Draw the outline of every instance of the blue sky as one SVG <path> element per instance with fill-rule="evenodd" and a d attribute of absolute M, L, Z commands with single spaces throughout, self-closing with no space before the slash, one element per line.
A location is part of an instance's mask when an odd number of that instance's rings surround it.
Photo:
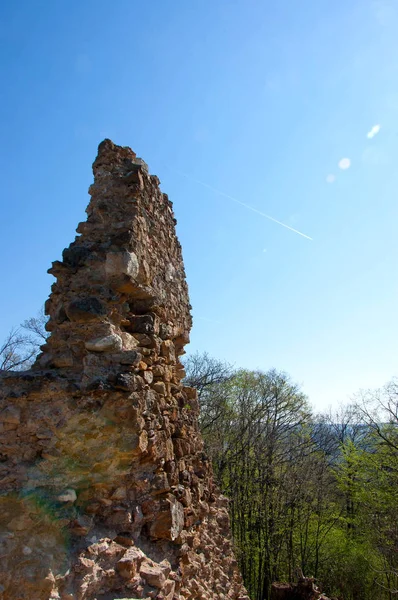
<path fill-rule="evenodd" d="M 3 2 L 0 18 L 2 88 L 0 94 L 2 196 L 0 249 L 2 258 L 1 336 L 40 309 L 54 280 L 45 271 L 74 237 L 76 224 L 84 219 L 97 144 L 105 137 L 132 148 L 145 159 L 174 203 L 193 307 L 194 323 L 189 351 L 202 350 L 242 367 L 267 369 L 273 366 L 291 373 L 319 410 L 346 400 L 360 388 L 379 386 L 397 373 L 397 264 L 398 171 L 395 166 L 398 147 L 398 5 L 392 0 L 302 1 L 228 0 L 147 0 L 33 2 Z M 311 237 L 312 241 L 258 214 L 263 212 Z M 378 124 L 381 128 L 371 139 L 366 136 Z M 227 196 L 253 207 L 253 211 Z"/>

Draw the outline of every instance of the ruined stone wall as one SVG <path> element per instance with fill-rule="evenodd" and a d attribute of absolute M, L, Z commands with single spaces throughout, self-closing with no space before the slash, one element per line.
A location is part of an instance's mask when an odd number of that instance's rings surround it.
<path fill-rule="evenodd" d="M 160 190 L 157 177 L 149 175 L 146 164 L 129 149 L 103 141 L 93 166 L 94 175 L 87 221 L 78 225 L 78 236 L 49 271 L 57 278 L 46 306 L 50 336 L 32 370 L 21 373 L 2 373 L 0 384 L 0 599 L 5 600 L 153 598 L 164 599 L 247 599 L 230 542 L 227 502 L 216 490 L 197 424 L 198 406 L 196 391 L 181 384 L 184 371 L 179 361 L 191 327 L 190 307 L 180 246 L 175 233 L 175 221 L 170 201 Z"/>

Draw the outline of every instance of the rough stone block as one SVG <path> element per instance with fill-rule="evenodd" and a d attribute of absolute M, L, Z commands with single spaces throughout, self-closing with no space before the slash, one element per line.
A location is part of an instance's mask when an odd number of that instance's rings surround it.
<path fill-rule="evenodd" d="M 110 335 L 106 336 L 87 341 L 85 344 L 86 349 L 93 352 L 109 352 L 120 351 L 122 348 L 122 341 L 121 337 L 115 334 Z"/>
<path fill-rule="evenodd" d="M 166 578 L 162 569 L 160 566 L 152 566 L 147 563 L 143 563 L 140 568 L 140 574 L 146 581 L 150 585 L 154 587 L 160 588 L 165 584 Z"/>
<path fill-rule="evenodd" d="M 135 278 L 137 277 L 139 270 L 139 265 L 137 257 L 133 252 L 122 251 L 120 252 L 110 252 L 106 255 L 105 268 L 105 272 L 108 277 L 118 277 L 123 274 L 127 275 L 128 277 Z"/>
<path fill-rule="evenodd" d="M 95 297 L 88 297 L 86 298 L 78 298 L 69 303 L 69 304 L 66 308 L 66 316 L 72 321 L 84 323 L 85 322 L 89 322 L 102 321 L 106 313 L 106 308 L 102 302 Z"/>
<path fill-rule="evenodd" d="M 184 510 L 182 504 L 176 500 L 174 496 L 170 495 L 162 510 L 156 514 L 150 528 L 150 533 L 152 537 L 162 539 L 168 539 L 173 540 L 177 539 L 184 526 Z"/>

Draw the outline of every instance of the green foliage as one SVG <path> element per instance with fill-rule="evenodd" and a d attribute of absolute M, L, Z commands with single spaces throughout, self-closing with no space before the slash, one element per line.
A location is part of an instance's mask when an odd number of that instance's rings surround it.
<path fill-rule="evenodd" d="M 398 586 L 398 384 L 393 382 L 378 395 L 367 398 L 360 405 L 344 407 L 334 416 L 313 417 L 304 395 L 286 374 L 272 370 L 266 373 L 235 369 L 207 356 L 195 355 L 194 370 L 188 359 L 186 366 L 189 381 L 194 385 L 193 374 L 198 382 L 202 430 L 219 485 L 231 501 L 230 513 L 233 536 L 244 580 L 253 600 L 268 600 L 272 581 L 279 580 L 295 581 L 299 575 L 314 576 L 327 594 L 346 600 L 390 600 L 396 595 Z"/>
<path fill-rule="evenodd" d="M 332 528 L 327 537 L 327 543 L 323 545 L 321 553 L 321 567 L 318 576 L 327 588 L 328 594 L 346 599 L 353 599 L 370 600 L 375 598 L 374 576 L 370 567 L 370 561 L 377 561 L 377 557 L 371 546 L 364 541 L 359 541 L 348 535 L 345 527 L 337 526 Z"/>

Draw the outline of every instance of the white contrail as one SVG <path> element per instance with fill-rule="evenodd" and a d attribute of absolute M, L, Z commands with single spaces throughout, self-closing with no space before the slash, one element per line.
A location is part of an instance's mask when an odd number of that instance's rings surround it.
<path fill-rule="evenodd" d="M 238 204 L 283 227 L 313 242 L 313 238 L 296 229 L 251 206 L 228 194 L 212 186 L 176 169 L 173 166 L 172 170 L 204 187 L 205 187 L 233 201 Z"/>

